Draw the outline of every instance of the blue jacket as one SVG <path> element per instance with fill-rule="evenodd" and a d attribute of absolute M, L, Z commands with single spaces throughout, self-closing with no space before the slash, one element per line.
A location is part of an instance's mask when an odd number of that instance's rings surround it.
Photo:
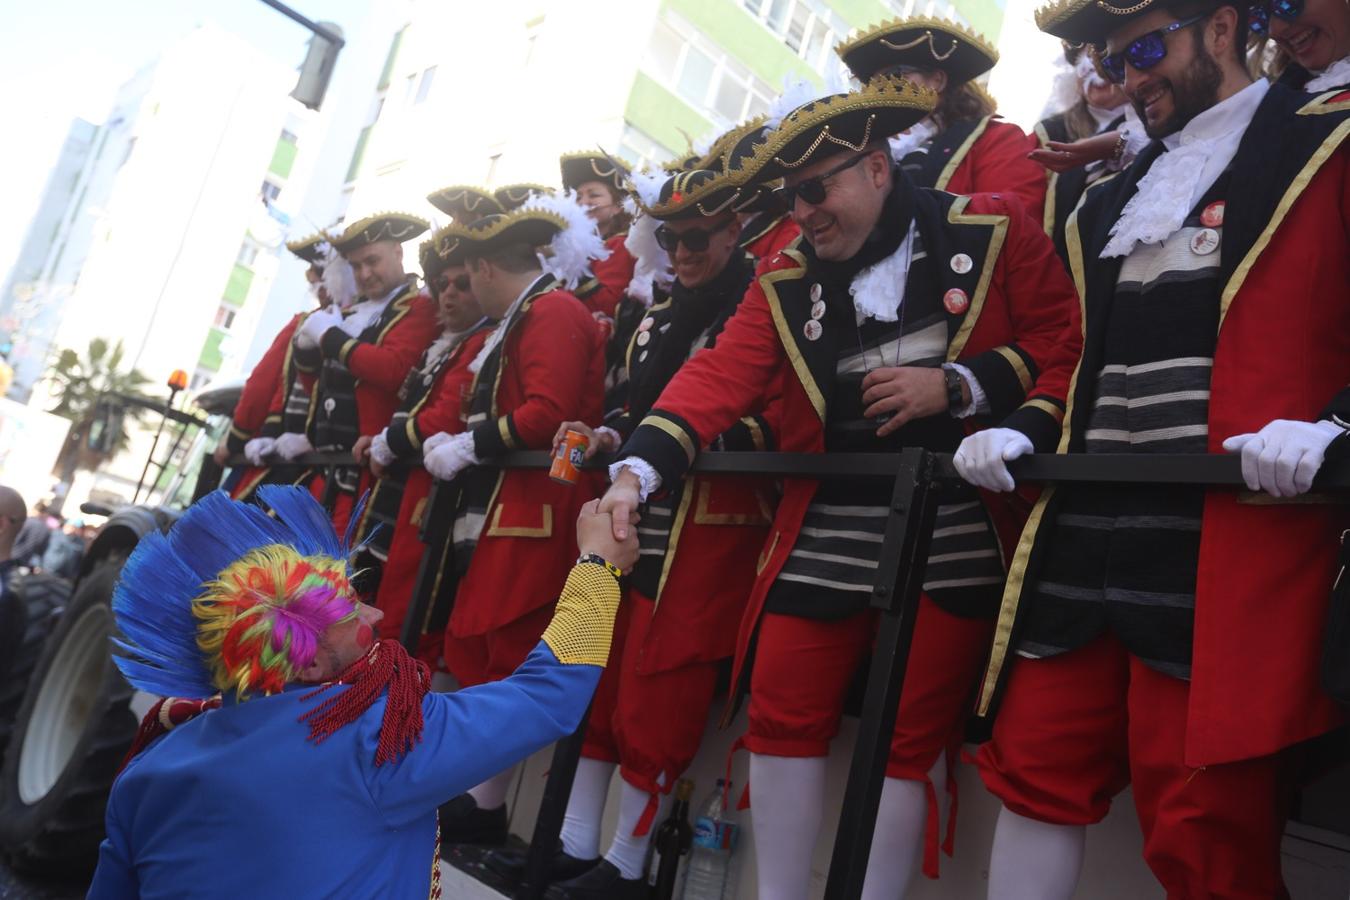
<path fill-rule="evenodd" d="M 297 718 L 340 688 L 302 704 L 308 684 L 203 714 L 164 736 L 129 764 L 114 785 L 107 809 L 107 833 L 89 898 L 278 898 L 282 900 L 427 897 L 431 886 L 437 806 L 574 730 L 584 714 L 602 669 L 595 665 L 563 664 L 542 641 L 510 678 L 454 693 L 427 695 L 423 703 L 425 722 L 422 742 L 397 762 L 378 767 L 373 763 L 385 701 L 378 701 L 359 719 L 316 745 L 308 741 L 308 728 Z"/>

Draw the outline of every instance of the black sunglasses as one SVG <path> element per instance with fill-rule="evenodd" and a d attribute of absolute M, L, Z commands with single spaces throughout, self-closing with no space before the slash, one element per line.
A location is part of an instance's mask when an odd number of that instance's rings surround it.
<path fill-rule="evenodd" d="M 460 293 L 464 293 L 469 291 L 471 284 L 469 274 L 462 274 L 452 280 L 443 275 L 438 277 L 435 281 L 434 287 L 438 293 L 442 291 L 447 287 L 452 286 Z"/>
<path fill-rule="evenodd" d="M 1268 31 L 1272 15 L 1286 22 L 1292 21 L 1298 18 L 1304 11 L 1305 0 L 1267 0 L 1254 4 L 1249 11 L 1249 28 L 1252 33 L 1259 35 L 1265 35 Z"/>
<path fill-rule="evenodd" d="M 823 181 L 855 165 L 871 154 L 865 152 L 854 156 L 843 163 L 821 174 L 790 186 L 786 185 L 774 192 L 783 200 L 789 210 L 793 208 L 798 197 L 810 205 L 818 205 L 824 201 L 827 195 L 827 189 Z"/>
<path fill-rule="evenodd" d="M 1125 80 L 1125 66 L 1127 62 L 1134 68 L 1141 71 L 1149 69 L 1161 62 L 1167 55 L 1165 36 L 1206 19 L 1206 15 L 1198 15 L 1171 24 L 1140 36 L 1129 43 L 1121 52 L 1107 54 L 1101 57 L 1100 62 L 1101 70 L 1111 82 L 1122 85 Z"/>
<path fill-rule="evenodd" d="M 690 252 L 701 252 L 708 249 L 711 236 L 725 229 L 730 224 L 731 218 L 720 225 L 709 229 L 692 228 L 681 232 L 675 231 L 662 224 L 655 230 L 655 235 L 658 245 L 663 249 L 673 254 L 682 242 Z"/>

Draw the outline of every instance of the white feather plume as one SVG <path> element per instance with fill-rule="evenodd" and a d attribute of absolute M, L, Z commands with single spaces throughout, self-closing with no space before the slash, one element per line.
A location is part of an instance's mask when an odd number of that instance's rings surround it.
<path fill-rule="evenodd" d="M 325 256 L 321 283 L 337 309 L 344 310 L 350 307 L 358 293 L 353 271 L 349 263 L 328 243 L 323 244 Z"/>
<path fill-rule="evenodd" d="M 550 244 L 551 254 L 543 260 L 545 270 L 557 277 L 569 289 L 575 288 L 589 273 L 591 262 L 606 259 L 611 252 L 606 247 L 595 222 L 578 200 L 574 191 L 568 190 L 554 195 L 535 195 L 521 208 L 543 210 L 561 216 L 567 224 L 566 228 L 555 236 Z"/>
<path fill-rule="evenodd" d="M 626 294 L 648 306 L 653 303 L 655 287 L 668 288 L 673 281 L 668 253 L 657 244 L 655 234 L 660 222 L 650 215 L 640 211 L 637 204 L 630 198 L 625 201 L 625 208 L 635 215 L 625 241 L 625 247 L 635 260 L 634 274 L 626 290 Z M 667 176 L 663 172 L 642 170 L 633 173 L 630 181 L 643 206 L 649 207 L 658 202 L 661 188 Z"/>
<path fill-rule="evenodd" d="M 852 87 L 840 69 L 832 66 L 826 73 L 822 84 L 818 85 L 799 76 L 789 75 L 784 76 L 780 93 L 769 106 L 767 113 L 767 125 L 771 128 L 777 128 L 788 114 L 804 104 L 830 96 L 850 92 Z"/>

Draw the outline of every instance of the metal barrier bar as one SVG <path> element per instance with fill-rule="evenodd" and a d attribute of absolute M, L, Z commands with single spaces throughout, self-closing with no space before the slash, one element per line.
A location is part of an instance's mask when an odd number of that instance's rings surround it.
<path fill-rule="evenodd" d="M 825 479 L 891 479 L 891 501 L 871 603 L 880 612 L 877 638 L 825 890 L 825 900 L 857 900 L 862 892 L 891 739 L 910 650 L 928 550 L 939 498 L 961 484 L 949 455 L 913 448 L 893 454 L 827 454 L 720 452 L 700 455 L 692 470 L 704 474 L 746 474 Z M 1019 482 L 1184 484 L 1244 488 L 1239 457 L 1226 455 L 1036 454 L 1013 462 L 1009 468 Z M 547 888 L 547 866 L 556 849 L 586 729 L 585 718 L 576 733 L 557 743 L 527 858 L 525 878 L 515 897 L 538 900 Z M 413 652 L 434 602 L 432 554 L 423 557 L 401 640 Z M 447 484 L 434 483 L 420 537 L 433 547 L 450 538 L 454 505 Z M 1314 490 L 1350 490 L 1350 463 L 1327 464 L 1314 483 Z M 511 469 L 548 468 L 552 455 L 541 451 L 510 453 L 492 464 Z M 294 462 L 328 467 L 351 462 L 345 454 L 308 454 Z M 604 461 L 593 461 L 584 468 L 603 469 Z"/>

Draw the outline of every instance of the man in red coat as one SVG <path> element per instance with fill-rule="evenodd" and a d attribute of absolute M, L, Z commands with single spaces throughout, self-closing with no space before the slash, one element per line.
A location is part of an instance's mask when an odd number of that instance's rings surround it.
<path fill-rule="evenodd" d="M 427 231 L 428 223 L 418 217 L 401 213 L 383 213 L 354 222 L 332 243 L 351 266 L 360 295 L 351 308 L 341 312 L 329 308 L 310 315 L 297 330 L 293 342 L 296 361 L 301 368 L 318 373 L 305 433 L 286 433 L 277 439 L 276 454 L 287 460 L 310 450 L 350 452 L 361 434 L 373 434 L 387 424 L 398 405 L 398 392 L 408 371 L 438 332 L 435 303 L 418 290 L 415 276 L 404 274 L 402 244 Z M 338 493 L 334 512 L 335 526 L 343 532 L 356 498 L 369 487 L 370 473 L 354 467 L 335 469 Z M 311 487 L 319 494 L 324 489 L 320 478 Z"/>
<path fill-rule="evenodd" d="M 1044 169 L 1027 158 L 1028 137 L 1017 125 L 996 118 L 994 100 L 973 80 L 993 68 L 999 58 L 998 50 L 983 36 L 955 22 L 923 16 L 882 22 L 835 48 L 845 64 L 861 83 L 879 74 L 898 74 L 939 93 L 939 102 L 933 113 L 892 140 L 892 152 L 916 185 L 962 194 L 981 192 L 1014 194 L 1033 217 L 1041 219 L 1046 189 Z"/>
<path fill-rule="evenodd" d="M 783 177 L 804 240 L 760 265 L 757 278 L 713 348 L 686 363 L 627 442 L 602 508 L 626 510 L 680 480 L 700 449 L 744 414 L 768 384 L 781 383 L 783 398 L 778 447 L 786 452 L 893 452 L 902 445 L 954 450 L 965 433 L 994 423 L 1017 424 L 1051 447 L 1058 431 L 1074 351 L 1077 307 L 1071 285 L 1040 226 L 1013 196 L 959 196 L 915 188 L 892 163 L 885 139 L 932 112 L 935 94 L 901 79 L 879 77 L 856 93 L 830 96 L 798 107 L 744 165 L 757 181 Z M 740 634 L 734 685 L 749 671 L 749 751 L 759 895 L 784 900 L 808 896 L 811 861 L 825 802 L 825 760 L 849 683 L 872 639 L 876 619 L 869 605 L 887 507 L 875 485 L 788 478 L 784 487 Z M 972 495 L 939 510 L 867 876 L 869 896 L 900 896 L 925 846 L 924 870 L 936 872 L 939 794 L 945 794 L 949 750 L 959 741 L 969 698 L 985 658 L 1003 576 L 1000 544 L 1020 523 L 1013 505 Z"/>
<path fill-rule="evenodd" d="M 1076 453 L 1240 453 L 1246 487 L 1263 494 L 1182 486 L 1063 485 L 1046 491 L 1034 509 L 1014 555 L 978 711 L 1000 710 L 978 760 L 983 781 L 1002 801 L 990 868 L 990 897 L 1056 899 L 1074 894 L 1087 826 L 1104 818 L 1113 797 L 1131 782 L 1148 864 L 1170 897 L 1263 898 L 1287 896 L 1280 873 L 1280 844 L 1290 785 L 1286 748 L 1334 728 L 1342 719 L 1319 683 L 1318 662 L 1338 536 L 1349 523 L 1344 503 L 1299 503 L 1324 459 L 1346 453 L 1350 384 L 1350 94 L 1309 95 L 1251 78 L 1245 66 L 1246 7 L 1217 2 L 1177 4 L 1148 0 L 1128 7 L 1078 0 L 1038 11 L 1039 27 L 1066 40 L 1104 47 L 1103 70 L 1124 85 L 1153 142 L 1120 177 L 1091 188 L 1066 230 L 1070 264 L 1083 293 L 1083 346 L 1058 451 Z M 1024 436 L 999 429 L 967 439 L 956 458 L 973 483 L 1006 491 L 1013 485 L 1003 462 L 1028 449 Z"/>
<path fill-rule="evenodd" d="M 558 484 L 543 471 L 504 470 L 481 464 L 511 450 L 548 449 L 560 424 L 570 419 L 599 424 L 604 340 L 590 312 L 550 273 L 541 272 L 538 251 L 551 246 L 554 259 L 585 257 L 577 252 L 557 252 L 582 222 L 596 245 L 599 234 L 572 201 L 540 198 L 509 214 L 488 216 L 468 226 L 452 225 L 446 229 L 447 263 L 466 267 L 470 289 L 486 314 L 500 323 L 469 365 L 475 377 L 464 432 L 434 434 L 423 443 L 424 465 L 434 478 L 455 481 L 460 493 L 452 537 L 458 587 L 445 638 L 445 661 L 463 687 L 506 678 L 529 652 L 552 616 L 554 586 L 572 565 L 573 523 L 581 504 L 593 496 L 594 482 L 586 477 L 577 485 Z M 506 793 L 515 768 L 504 771 L 451 801 L 441 812 L 444 843 L 503 843 L 507 835 Z M 572 219 L 547 207 L 572 202 Z M 566 278 L 579 278 L 579 272 L 560 272 Z"/>
<path fill-rule="evenodd" d="M 353 452 L 358 462 L 369 465 L 376 477 L 357 536 L 368 541 L 366 550 L 380 562 L 381 571 L 373 603 L 384 613 L 384 631 L 398 639 L 414 591 L 422 557 L 429 552 L 435 553 L 436 598 L 453 597 L 455 578 L 450 547 L 426 547 L 420 536 L 433 477 L 420 465 L 424 441 L 436 433 L 458 433 L 464 430 L 464 403 L 474 379 L 468 365 L 477 356 L 495 323 L 484 315 L 469 287 L 469 276 L 462 265 L 447 265 L 441 251 L 447 252 L 447 229 L 442 229 L 420 247 L 422 273 L 437 300 L 442 332 L 408 373 L 400 393 L 400 409 L 382 431 L 359 439 Z M 448 604 L 435 604 L 422 626 L 420 658 L 435 668 L 440 662 Z"/>

